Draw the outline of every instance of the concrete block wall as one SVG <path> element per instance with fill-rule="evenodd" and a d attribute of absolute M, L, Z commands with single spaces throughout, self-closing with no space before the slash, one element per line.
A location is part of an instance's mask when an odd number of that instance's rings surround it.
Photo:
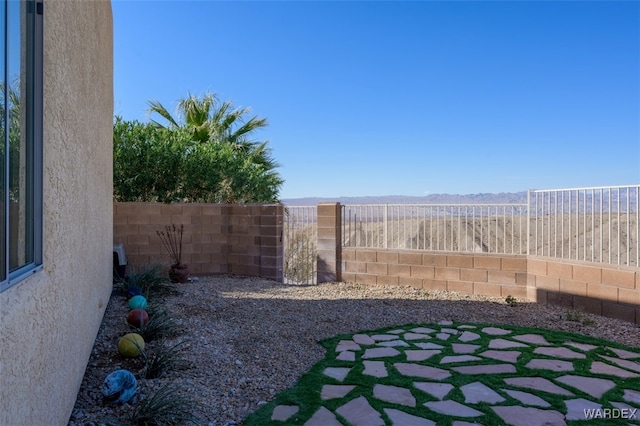
<path fill-rule="evenodd" d="M 326 203 L 318 206 L 318 282 L 329 281 L 357 282 L 364 284 L 408 285 L 427 290 L 440 290 L 504 298 L 511 296 L 537 302 L 557 304 L 640 324 L 640 269 L 592 262 L 581 262 L 562 259 L 520 255 L 510 255 L 446 252 L 424 252 L 400 250 L 340 247 L 335 248 L 335 241 L 341 241 L 339 215 L 340 207 L 338 203 Z M 323 263 L 323 270 L 320 266 L 321 259 L 329 259 Z"/>
<path fill-rule="evenodd" d="M 428 253 L 411 251 L 376 249 L 342 248 L 342 281 L 369 284 L 407 285 L 428 290 L 454 291 L 469 294 L 503 297 L 511 296 L 521 298 L 527 298 L 527 261 L 525 257 L 503 257 L 492 255 L 449 253 Z"/>
<path fill-rule="evenodd" d="M 529 300 L 563 305 L 569 307 L 580 308 L 585 311 L 609 317 L 617 318 L 640 324 L 640 270 L 635 268 L 587 262 L 574 262 L 558 259 L 539 257 L 529 257 L 527 261 L 530 279 L 528 290 Z"/>
<path fill-rule="evenodd" d="M 227 273 L 232 274 L 255 276 L 282 281 L 282 232 L 283 206 L 278 204 L 265 205 L 189 204 L 133 203 L 114 203 L 114 244 L 120 243 L 124 245 L 130 268 L 152 264 L 169 264 L 170 260 L 157 234 L 171 224 L 184 225 L 183 246 L 183 262 L 187 264 L 192 274 L 199 275 Z"/>
<path fill-rule="evenodd" d="M 342 281 L 366 284 L 408 285 L 427 290 L 453 291 L 467 294 L 482 295 L 504 298 L 511 296 L 537 302 L 557 304 L 609 317 L 617 318 L 640 324 L 640 272 L 635 268 L 621 267 L 584 262 L 575 262 L 559 259 L 510 255 L 495 255 L 446 253 L 425 253 L 410 251 L 352 248 L 342 248 L 341 275 Z"/>

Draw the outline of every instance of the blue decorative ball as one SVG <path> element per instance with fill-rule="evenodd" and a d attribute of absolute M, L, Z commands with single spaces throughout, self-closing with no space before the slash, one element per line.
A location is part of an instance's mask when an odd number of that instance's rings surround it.
<path fill-rule="evenodd" d="M 140 287 L 136 286 L 129 286 L 127 289 L 128 297 L 130 298 L 137 295 L 141 295 L 142 293 L 142 291 Z"/>
<path fill-rule="evenodd" d="M 145 297 L 141 295 L 138 295 L 134 296 L 130 299 L 128 304 L 130 309 L 146 309 L 147 307 L 147 301 Z"/>
<path fill-rule="evenodd" d="M 116 404 L 121 404 L 130 400 L 135 394 L 137 387 L 137 382 L 133 374 L 126 370 L 116 370 L 108 375 L 105 379 L 102 385 L 102 392 L 105 399 L 110 402 Z"/>

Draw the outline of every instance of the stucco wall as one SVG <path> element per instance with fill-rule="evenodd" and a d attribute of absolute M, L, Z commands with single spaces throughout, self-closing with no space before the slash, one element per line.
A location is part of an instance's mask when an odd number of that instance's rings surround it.
<path fill-rule="evenodd" d="M 1 342 L 0 425 L 63 425 L 68 421 L 101 320 L 112 289 L 112 134 L 113 110 L 113 48 L 111 3 L 107 1 L 46 0 L 45 4 L 44 31 L 44 270 L 0 294 Z"/>

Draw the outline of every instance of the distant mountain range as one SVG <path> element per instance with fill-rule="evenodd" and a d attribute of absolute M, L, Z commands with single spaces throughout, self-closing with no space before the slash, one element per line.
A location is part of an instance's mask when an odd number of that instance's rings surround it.
<path fill-rule="evenodd" d="M 339 202 L 342 204 L 499 204 L 526 203 L 527 199 L 527 191 L 522 191 L 513 193 L 484 193 L 460 195 L 458 194 L 432 194 L 425 196 L 411 196 L 399 195 L 377 196 L 343 197 L 334 197 L 336 198 L 322 197 L 291 198 L 281 200 L 283 204 L 291 206 L 311 206 L 323 202 Z"/>

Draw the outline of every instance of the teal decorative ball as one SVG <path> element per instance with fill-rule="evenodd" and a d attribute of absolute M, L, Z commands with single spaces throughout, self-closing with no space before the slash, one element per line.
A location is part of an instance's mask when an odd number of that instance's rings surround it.
<path fill-rule="evenodd" d="M 147 307 L 147 301 L 145 297 L 141 295 L 135 295 L 129 300 L 128 304 L 130 309 L 146 309 Z"/>

